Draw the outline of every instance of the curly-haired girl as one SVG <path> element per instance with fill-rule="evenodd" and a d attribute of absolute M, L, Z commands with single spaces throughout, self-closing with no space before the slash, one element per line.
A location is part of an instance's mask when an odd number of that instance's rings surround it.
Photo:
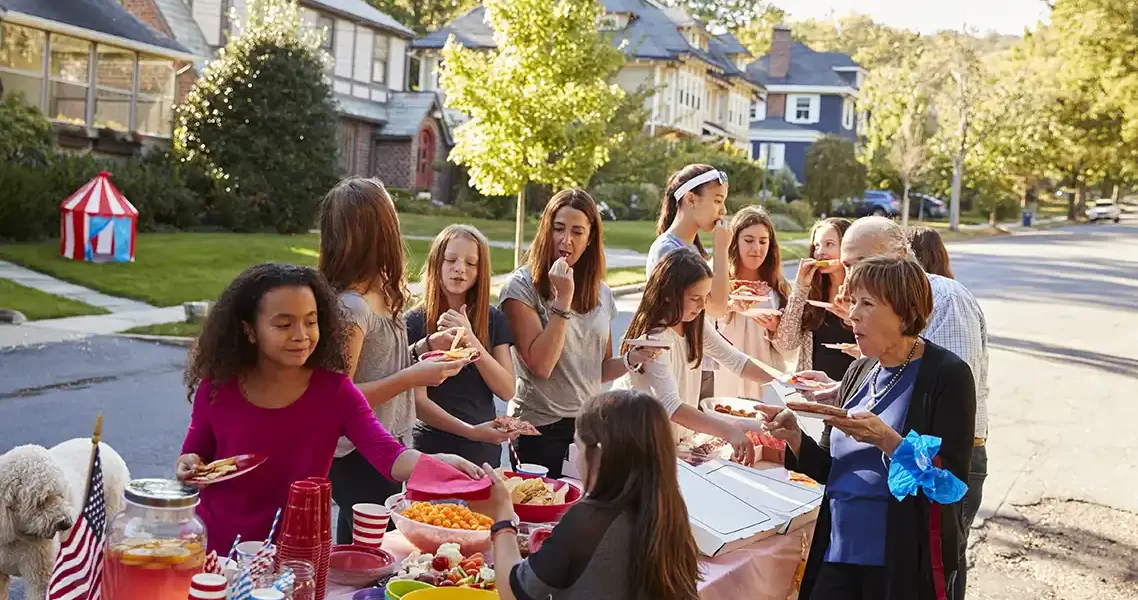
<path fill-rule="evenodd" d="M 395 482 L 407 480 L 421 453 L 405 448 L 380 425 L 363 395 L 347 377 L 346 326 L 337 297 L 322 276 L 308 268 L 267 263 L 247 268 L 224 290 L 209 313 L 191 355 L 184 379 L 193 397 L 192 417 L 177 465 L 177 477 L 185 480 L 201 462 L 245 454 L 261 454 L 268 459 L 256 470 L 233 480 L 211 484 L 202 491 L 198 512 L 209 530 L 209 548 L 225 552 L 238 534 L 247 539 L 265 539 L 276 510 L 286 502 L 290 485 L 296 480 L 328 474 L 339 437 L 346 436 L 378 471 Z M 482 476 L 481 470 L 458 456 L 438 456 L 472 476 Z"/>

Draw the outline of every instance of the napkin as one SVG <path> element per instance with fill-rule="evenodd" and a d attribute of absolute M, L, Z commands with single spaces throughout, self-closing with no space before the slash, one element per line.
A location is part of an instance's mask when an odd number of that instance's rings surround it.
<path fill-rule="evenodd" d="M 422 501 L 453 498 L 468 500 L 484 500 L 490 497 L 492 482 L 487 476 L 478 480 L 472 479 L 454 467 L 424 453 L 420 458 L 407 483 L 407 498 L 414 501 Z"/>
<path fill-rule="evenodd" d="M 923 491 L 928 499 L 939 504 L 950 504 L 960 501 L 964 496 L 968 488 L 966 484 L 950 472 L 935 466 L 934 462 L 942 441 L 939 437 L 928 435 L 921 435 L 911 430 L 893 453 L 888 476 L 888 484 L 891 492 L 899 502 L 909 495 L 916 495 L 918 490 Z"/>

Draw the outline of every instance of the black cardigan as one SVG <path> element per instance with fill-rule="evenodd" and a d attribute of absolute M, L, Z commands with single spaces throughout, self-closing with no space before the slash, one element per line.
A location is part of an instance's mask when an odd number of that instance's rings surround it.
<path fill-rule="evenodd" d="M 926 340 L 925 348 L 901 435 L 905 436 L 910 430 L 943 438 L 938 456 L 942 466 L 967 483 L 974 440 L 976 402 L 974 381 L 969 365 L 949 351 Z M 930 551 L 930 501 L 921 493 L 899 502 L 891 501 L 888 510 L 886 540 L 886 596 L 880 600 L 936 600 Z M 826 426 L 820 444 L 804 434 L 798 457 L 788 451 L 785 456 L 785 468 L 804 473 L 822 483 L 827 483 L 831 465 L 829 442 L 831 427 Z M 938 506 L 941 513 L 940 542 L 945 579 L 957 569 L 960 541 L 964 539 L 961 502 Z M 831 519 L 828 494 L 823 498 L 799 598 L 808 600 L 830 541 Z M 877 363 L 877 359 L 863 358 L 853 362 L 843 379 L 840 390 L 841 406 L 849 401 Z"/>

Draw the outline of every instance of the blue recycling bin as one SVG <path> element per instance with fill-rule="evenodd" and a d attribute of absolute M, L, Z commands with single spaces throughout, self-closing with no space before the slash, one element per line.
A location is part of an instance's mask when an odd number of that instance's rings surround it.
<path fill-rule="evenodd" d="M 1022 225 L 1025 227 L 1031 227 L 1033 218 L 1033 212 L 1029 210 L 1024 210 L 1022 213 Z"/>

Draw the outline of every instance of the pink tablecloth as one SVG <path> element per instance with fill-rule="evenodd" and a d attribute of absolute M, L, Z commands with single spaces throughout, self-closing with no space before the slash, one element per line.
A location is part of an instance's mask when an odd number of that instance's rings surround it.
<path fill-rule="evenodd" d="M 700 562 L 704 578 L 700 585 L 700 596 L 705 600 L 721 600 L 733 598 L 745 598 L 749 600 L 796 600 L 795 580 L 800 564 L 805 560 L 814 530 L 814 522 L 810 521 L 783 535 L 772 536 L 747 547 L 712 558 L 702 557 Z M 385 536 L 383 548 L 401 561 L 414 549 L 399 532 L 392 531 Z M 357 589 L 329 584 L 327 600 L 350 600 Z"/>

